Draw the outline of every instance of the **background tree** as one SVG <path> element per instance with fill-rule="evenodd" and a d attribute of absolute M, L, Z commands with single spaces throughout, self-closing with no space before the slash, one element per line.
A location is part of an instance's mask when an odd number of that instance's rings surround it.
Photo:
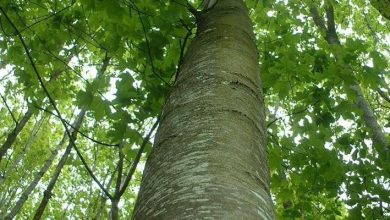
<path fill-rule="evenodd" d="M 4 0 L 0 2 L 0 92 L 2 97 L 0 105 L 0 144 L 7 147 L 1 155 L 0 170 L 0 218 L 5 217 L 27 189 L 35 180 L 40 170 L 52 156 L 52 152 L 61 142 L 66 128 L 70 137 L 71 123 L 82 108 L 86 111 L 83 123 L 77 131 L 77 139 L 56 183 L 42 218 L 52 218 L 93 216 L 104 219 L 118 210 L 118 218 L 128 218 L 132 215 L 136 196 L 139 189 L 142 167 L 151 149 L 151 143 L 162 107 L 174 84 L 177 74 L 184 63 L 183 58 L 196 32 L 196 18 L 189 12 L 188 2 L 196 8 L 202 2 L 179 0 L 160 1 L 144 0 L 117 0 L 22 1 Z M 388 7 L 385 1 L 311 1 L 271 1 L 245 0 L 252 21 L 258 51 L 266 110 L 268 142 L 267 147 L 271 177 L 271 190 L 274 200 L 277 218 L 320 218 L 381 219 L 390 216 L 389 163 L 382 144 L 373 146 L 375 131 L 367 123 L 359 102 L 362 97 L 368 104 L 385 141 L 389 142 L 389 34 Z M 55 166 L 50 166 L 17 214 L 17 218 L 32 218 L 55 171 Z M 94 80 L 106 54 L 110 59 L 110 64 L 103 77 Z M 330 44 L 325 37 L 332 26 L 341 45 Z M 317 10 L 321 26 L 313 17 L 313 5 Z M 359 95 L 350 87 L 357 83 L 361 89 Z M 329 6 L 333 7 L 333 20 L 329 16 Z M 51 164 L 58 164 L 58 155 Z M 14 140 L 7 144 L 10 135 Z"/>

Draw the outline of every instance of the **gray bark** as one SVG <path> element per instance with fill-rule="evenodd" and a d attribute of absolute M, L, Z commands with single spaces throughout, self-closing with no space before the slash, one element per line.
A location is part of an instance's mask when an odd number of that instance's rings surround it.
<path fill-rule="evenodd" d="M 119 211 L 118 207 L 119 199 L 112 199 L 111 202 L 111 219 L 114 220 L 118 220 L 119 218 Z"/>
<path fill-rule="evenodd" d="M 386 155 L 390 152 L 389 151 L 388 147 L 389 145 L 383 132 L 381 127 L 378 123 L 373 111 L 370 105 L 367 100 L 366 100 L 360 87 L 358 84 L 351 84 L 350 89 L 354 91 L 356 95 L 356 99 L 358 107 L 362 110 L 363 114 L 363 116 L 366 126 L 372 130 L 372 136 L 373 144 L 380 147 L 380 149 L 385 151 Z"/>
<path fill-rule="evenodd" d="M 138 197 L 133 214 L 134 219 L 274 219 L 274 209 L 269 190 L 269 173 L 266 152 L 266 133 L 263 102 L 258 63 L 258 55 L 251 23 L 244 2 L 237 0 L 219 0 L 213 7 L 197 15 L 198 32 L 189 49 L 177 78 L 175 86 L 167 99 L 156 136 L 153 151 L 147 160 Z"/>
<path fill-rule="evenodd" d="M 124 142 L 122 141 L 120 145 L 118 147 L 118 154 L 119 160 L 117 166 L 117 172 L 118 170 L 117 178 L 115 186 L 115 192 L 113 198 L 112 200 L 111 198 L 111 219 L 114 220 L 118 220 L 119 218 L 119 210 L 118 205 L 121 197 L 120 190 L 121 185 L 122 181 L 123 165 L 124 158 L 123 149 Z"/>

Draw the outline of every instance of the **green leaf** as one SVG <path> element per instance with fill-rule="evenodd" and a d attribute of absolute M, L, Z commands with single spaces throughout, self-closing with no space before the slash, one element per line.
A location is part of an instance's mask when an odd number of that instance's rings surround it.
<path fill-rule="evenodd" d="M 109 105 L 109 103 L 103 100 L 102 99 L 100 96 L 94 96 L 90 105 L 90 109 L 94 112 L 95 119 L 99 121 L 100 120 L 105 116 L 110 114 L 111 113 Z"/>
<path fill-rule="evenodd" d="M 94 97 L 93 96 L 92 92 L 88 92 L 81 90 L 77 95 L 77 105 L 80 107 L 84 107 L 89 108 L 92 102 Z"/>

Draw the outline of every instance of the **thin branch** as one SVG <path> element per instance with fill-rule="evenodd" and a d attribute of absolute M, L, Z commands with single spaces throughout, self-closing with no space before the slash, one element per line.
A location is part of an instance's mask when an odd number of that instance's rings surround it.
<path fill-rule="evenodd" d="M 126 178 L 120 190 L 119 195 L 122 196 L 126 189 L 128 185 L 131 180 L 134 173 L 141 158 L 143 152 L 147 143 L 148 143 L 150 139 L 152 134 L 157 127 L 157 124 L 158 126 L 160 119 L 160 115 L 158 118 L 151 129 L 147 135 L 144 139 L 143 142 L 140 147 L 130 169 L 126 176 Z"/>
<path fill-rule="evenodd" d="M 112 198 L 111 194 L 104 187 L 93 173 L 93 172 L 88 165 L 85 160 L 80 151 L 71 137 L 72 137 L 71 131 L 70 131 L 57 106 L 56 105 L 55 101 L 51 96 L 48 91 L 42 78 L 39 73 L 34 61 L 30 53 L 30 51 L 21 34 L 15 25 L 5 12 L 3 8 L 4 7 L 0 7 L 0 10 L 13 28 L 15 29 L 17 35 L 20 40 L 27 55 L 31 65 L 38 80 L 44 92 L 48 98 L 50 103 L 54 109 L 58 116 L 65 129 L 66 132 L 69 137 L 71 143 L 84 166 L 89 174 L 94 180 L 101 189 L 106 195 L 107 197 Z"/>
<path fill-rule="evenodd" d="M 161 75 L 156 72 L 154 64 L 153 59 L 151 52 L 150 44 L 149 40 L 147 36 L 147 33 L 145 25 L 142 19 L 141 14 L 137 6 L 134 2 L 131 2 L 134 6 L 138 15 L 143 31 L 148 52 L 148 54 L 147 52 L 149 58 L 152 70 L 152 71 L 154 74 L 155 75 L 168 86 L 171 87 L 171 86 L 168 82 L 163 79 Z"/>
<path fill-rule="evenodd" d="M 199 11 L 188 2 L 187 4 L 187 8 L 192 15 L 196 18 L 198 18 L 200 13 Z"/>
<path fill-rule="evenodd" d="M 18 122 L 15 117 L 12 111 L 7 103 L 7 102 L 4 96 L 0 93 L 0 95 L 4 103 L 12 118 L 16 125 L 18 124 Z"/>
<path fill-rule="evenodd" d="M 0 82 L 7 79 L 7 77 L 11 75 L 13 72 L 11 71 L 10 70 L 7 74 L 3 75 L 3 76 L 0 80 Z"/>
<path fill-rule="evenodd" d="M 310 11 L 312 15 L 313 19 L 313 20 L 315 24 L 320 30 L 321 31 L 322 31 L 326 32 L 327 30 L 326 26 L 325 25 L 324 19 L 320 16 L 317 8 L 313 3 L 311 6 L 310 4 Z"/>
<path fill-rule="evenodd" d="M 95 143 L 101 145 L 111 147 L 117 147 L 119 146 L 119 142 L 118 144 L 110 144 L 99 141 L 93 138 L 88 136 L 88 135 L 77 129 L 71 123 L 64 119 L 65 123 L 70 127 L 73 129 L 82 136 Z M 51 111 L 36 105 L 32 104 L 32 106 L 36 108 L 54 116 L 58 118 L 59 118 L 59 116 Z"/>
<path fill-rule="evenodd" d="M 192 28 L 188 27 L 189 26 L 185 24 L 183 20 L 181 20 L 182 23 L 185 28 L 186 28 L 187 32 L 187 33 L 184 39 L 182 44 L 179 46 L 181 46 L 180 51 L 179 62 L 178 60 L 177 70 L 176 70 L 174 82 L 176 82 L 176 81 L 178 77 L 179 72 L 180 72 L 184 57 L 184 53 L 187 42 L 189 38 L 192 34 Z"/>
<path fill-rule="evenodd" d="M 119 159 L 117 167 L 118 173 L 115 187 L 115 191 L 114 198 L 119 200 L 120 196 L 120 189 L 122 180 L 123 166 L 124 156 L 123 151 L 123 147 L 125 142 L 124 141 L 119 145 L 118 154 Z"/>
<path fill-rule="evenodd" d="M 282 119 L 282 118 L 298 114 L 302 113 L 308 110 L 308 109 L 311 105 L 310 105 L 305 108 L 301 110 L 287 114 L 287 115 L 276 118 L 272 121 L 267 124 L 267 127 L 271 126 L 274 123 L 278 120 Z M 317 104 L 320 100 L 316 100 L 318 101 L 315 101 L 312 105 L 313 106 Z"/>
<path fill-rule="evenodd" d="M 29 29 L 34 26 L 38 24 L 55 16 L 63 12 L 73 6 L 76 1 L 73 1 L 71 4 L 58 11 L 45 16 L 45 17 L 39 20 L 34 22 L 19 30 L 20 33 L 24 32 L 25 30 Z"/>
<path fill-rule="evenodd" d="M 389 103 L 390 103 L 390 96 L 384 92 L 379 89 L 377 91 L 380 96 Z"/>

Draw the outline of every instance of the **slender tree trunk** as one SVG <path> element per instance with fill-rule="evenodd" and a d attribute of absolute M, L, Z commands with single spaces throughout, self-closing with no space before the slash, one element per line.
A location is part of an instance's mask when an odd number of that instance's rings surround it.
<path fill-rule="evenodd" d="M 33 114 L 32 108 L 28 108 L 27 112 L 24 115 L 18 124 L 17 124 L 12 132 L 8 134 L 6 141 L 4 142 L 0 148 L 0 162 L 7 151 L 12 145 L 16 139 L 16 138 L 25 126 Z"/>
<path fill-rule="evenodd" d="M 35 213 L 34 218 L 32 219 L 37 220 L 41 219 L 41 217 L 52 195 L 52 192 L 60 174 L 62 170 L 63 166 L 64 166 L 73 146 L 71 141 L 69 141 L 69 143 L 56 168 L 44 193 L 44 195 L 38 208 Z M 85 115 L 85 110 L 82 110 L 78 115 L 73 127 L 74 127 L 71 137 L 74 141 L 76 139 L 77 135 L 77 131 L 80 127 Z"/>
<path fill-rule="evenodd" d="M 52 152 L 50 156 L 45 162 L 39 171 L 38 171 L 33 180 L 29 185 L 23 192 L 19 199 L 15 204 L 11 211 L 5 218 L 6 219 L 13 219 L 23 206 L 26 201 L 31 193 L 35 188 L 36 187 L 43 176 L 48 170 L 53 162 L 58 153 L 58 152 L 64 145 L 67 139 L 67 137 L 66 132 L 60 142 Z"/>
<path fill-rule="evenodd" d="M 119 211 L 118 206 L 121 196 L 120 190 L 121 188 L 122 183 L 123 163 L 124 159 L 123 148 L 124 142 L 122 141 L 118 148 L 118 154 L 119 160 L 117 165 L 117 169 L 118 175 L 117 173 L 117 178 L 115 186 L 115 192 L 113 198 L 112 200 L 111 198 L 111 216 L 112 220 L 118 220 L 119 218 Z"/>
<path fill-rule="evenodd" d="M 27 152 L 33 144 L 42 125 L 45 119 L 45 116 L 41 116 L 43 117 L 37 122 L 35 124 L 31 132 L 31 134 L 29 138 L 25 144 L 23 149 L 22 152 L 20 152 L 12 162 L 7 168 L 7 169 L 4 173 L 3 179 L 2 177 L 0 180 L 0 185 L 3 184 L 10 175 L 15 172 L 17 166 L 20 165 L 20 161 L 25 157 L 26 150 Z"/>
<path fill-rule="evenodd" d="M 14 130 L 9 134 L 8 135 L 6 140 L 0 148 L 0 162 L 1 162 L 3 157 L 6 153 L 8 149 L 10 149 L 12 145 L 16 139 L 18 135 L 22 130 L 33 115 L 33 108 L 29 107 L 27 111 L 22 118 L 18 124 L 16 125 Z M 56 80 L 64 71 L 65 70 L 56 70 L 58 71 L 54 71 L 50 78 L 48 82 L 49 83 Z M 70 61 L 70 60 L 71 59 L 67 60 Z"/>
<path fill-rule="evenodd" d="M 118 207 L 119 199 L 114 199 L 112 200 L 111 201 L 111 219 L 114 220 L 118 220 L 119 218 L 119 212 Z"/>
<path fill-rule="evenodd" d="M 70 138 L 73 140 L 70 140 L 65 152 L 60 160 L 50 181 L 44 193 L 44 197 L 43 197 L 39 206 L 34 216 L 33 220 L 37 220 L 40 219 L 52 195 L 52 190 L 53 190 L 57 180 L 73 146 L 73 144 L 77 137 L 77 132 L 81 126 L 83 120 L 86 112 L 86 109 L 82 109 L 78 115 L 77 118 L 74 123 L 71 136 Z M 108 66 L 111 58 L 107 56 L 107 53 L 102 63 L 102 65 L 98 73 L 97 77 L 98 77 L 104 74 L 107 69 Z"/>
<path fill-rule="evenodd" d="M 385 155 L 389 154 L 389 145 L 384 133 L 383 132 L 381 127 L 378 123 L 375 115 L 370 105 L 364 96 L 360 86 L 359 84 L 355 83 L 350 86 L 350 89 L 355 92 L 357 104 L 360 109 L 363 113 L 363 116 L 366 126 L 372 130 L 372 136 L 373 144 L 379 147 L 379 149 L 384 151 Z"/>
<path fill-rule="evenodd" d="M 274 219 L 273 203 L 269 191 L 269 174 L 266 151 L 266 133 L 263 101 L 259 73 L 257 49 L 250 19 L 243 1 L 237 0 L 219 0 L 215 5 L 197 16 L 198 32 L 185 57 L 174 88 L 168 98 L 162 114 L 160 126 L 157 132 L 153 151 L 146 163 L 140 190 L 133 215 L 133 219 Z"/>
<path fill-rule="evenodd" d="M 105 208 L 106 202 L 108 198 L 102 192 L 100 199 L 100 206 L 99 204 L 97 212 L 94 218 L 91 219 L 98 220 L 102 219 L 102 216 Z M 111 176 L 107 184 L 106 188 L 109 189 L 115 176 L 115 171 Z"/>
<path fill-rule="evenodd" d="M 353 82 L 349 87 L 356 95 L 356 103 L 359 108 L 363 113 L 363 119 L 367 127 L 371 129 L 372 133 L 372 139 L 374 146 L 378 147 L 380 151 L 382 151 L 380 155 L 386 160 L 389 155 L 389 144 L 380 126 L 370 105 L 364 96 L 360 86 L 357 82 Z M 334 10 L 332 5 L 329 5 L 326 9 L 326 24 L 322 17 L 319 13 L 317 8 L 315 5 L 311 5 L 310 8 L 313 19 L 315 24 L 325 35 L 324 37 L 329 45 L 335 45 L 343 47 L 340 42 L 336 29 L 334 15 Z M 339 55 L 336 52 L 336 59 L 340 59 Z M 349 65 L 345 68 L 351 69 Z M 353 75 L 352 71 L 350 75 Z"/>

